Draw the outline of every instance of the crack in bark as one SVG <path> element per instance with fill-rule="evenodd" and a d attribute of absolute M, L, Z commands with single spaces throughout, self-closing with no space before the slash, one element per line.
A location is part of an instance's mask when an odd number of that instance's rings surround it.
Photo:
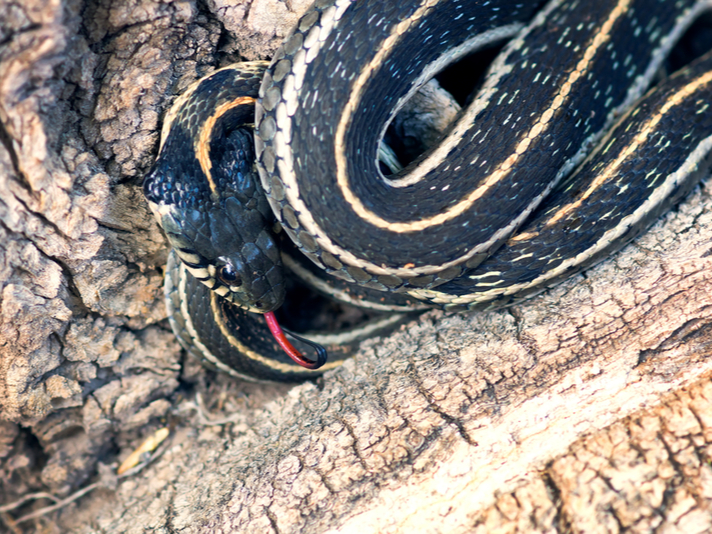
<path fill-rule="evenodd" d="M 564 532 L 569 530 L 568 526 L 572 523 L 567 517 L 563 509 L 562 491 L 555 482 L 551 472 L 552 464 L 550 463 L 543 471 L 541 475 L 541 479 L 553 505 L 556 512 L 552 523 L 557 526 L 559 532 Z"/>
<path fill-rule="evenodd" d="M 275 533 L 276 534 L 281 534 L 278 525 L 276 516 L 272 513 L 268 506 L 263 508 L 266 517 L 267 517 Z"/>
<path fill-rule="evenodd" d="M 351 448 L 355 456 L 366 473 L 370 471 L 365 460 L 361 454 L 359 450 L 358 443 L 358 437 L 352 426 L 347 422 L 345 418 L 341 417 L 336 420 L 343 424 L 347 432 L 352 439 L 353 440 L 353 444 Z"/>
<path fill-rule="evenodd" d="M 677 347 L 687 344 L 706 333 L 705 328 L 709 326 L 709 321 L 701 319 L 693 319 L 687 321 L 665 336 L 660 338 L 659 343 L 655 348 L 647 349 L 640 351 L 637 362 L 636 368 L 652 360 L 658 359 L 666 352 L 673 350 Z M 711 307 L 704 306 L 705 311 Z"/>
<path fill-rule="evenodd" d="M 18 176 L 22 176 L 20 169 L 19 159 L 13 145 L 13 141 L 3 121 L 0 119 L 0 142 L 7 152 L 10 159 L 13 171 Z M 0 46 L 2 46 L 1 42 Z"/>
<path fill-rule="evenodd" d="M 477 446 L 477 444 L 468 433 L 462 420 L 449 414 L 434 401 L 431 395 L 427 390 L 423 383 L 418 370 L 418 366 L 412 361 L 412 355 L 409 358 L 412 370 L 411 376 L 413 377 L 416 388 L 426 401 L 429 407 L 447 423 L 455 427 L 462 438 L 471 446 Z M 412 354 L 417 354 L 419 347 L 416 347 Z"/>

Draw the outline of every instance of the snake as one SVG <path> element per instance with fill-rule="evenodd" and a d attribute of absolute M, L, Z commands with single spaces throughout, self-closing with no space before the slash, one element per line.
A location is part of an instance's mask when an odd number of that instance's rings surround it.
<path fill-rule="evenodd" d="M 142 184 L 147 201 L 171 246 L 164 289 L 171 326 L 187 352 L 240 379 L 296 381 L 314 377 L 341 364 L 360 340 L 397 325 L 410 310 L 435 307 L 450 311 L 494 310 L 521 302 L 584 270 L 627 244 L 696 186 L 712 165 L 712 55 L 704 54 L 671 75 L 660 76 L 671 50 L 694 21 L 712 8 L 712 0 L 400 0 L 317 0 L 291 31 L 270 62 L 244 62 L 221 68 L 194 83 L 176 100 L 164 119 L 158 158 Z M 382 145 L 394 118 L 429 80 L 462 58 L 497 45 L 502 47 L 464 107 L 436 144 L 401 167 L 389 170 L 383 166 Z M 292 338 L 300 356 L 314 343 L 328 347 L 329 359 L 293 361 L 281 349 L 284 333 L 265 324 L 284 300 L 290 272 L 332 297 L 388 313 L 352 331 Z"/>

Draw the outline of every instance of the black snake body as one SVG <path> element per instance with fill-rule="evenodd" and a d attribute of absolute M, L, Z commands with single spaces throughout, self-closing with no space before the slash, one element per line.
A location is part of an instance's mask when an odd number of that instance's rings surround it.
<path fill-rule="evenodd" d="M 709 168 L 712 145 L 712 58 L 705 56 L 660 84 L 632 109 L 680 35 L 712 0 L 607 0 L 596 2 L 552 0 L 543 7 L 511 1 L 435 0 L 399 2 L 341 0 L 316 2 L 285 41 L 262 78 L 263 65 L 230 66 L 202 80 L 181 97 L 167 118 L 160 155 L 143 188 L 175 251 L 165 286 L 174 329 L 189 350 L 236 376 L 292 380 L 314 375 L 281 356 L 259 322 L 235 306 L 254 312 L 270 311 L 280 305 L 284 292 L 282 260 L 271 232 L 276 218 L 301 253 L 326 274 L 375 298 L 376 305 L 401 309 L 412 299 L 451 310 L 492 309 L 516 303 L 587 267 L 626 244 L 691 189 Z M 431 75 L 456 58 L 515 34 L 492 66 L 479 93 L 437 146 L 395 175 L 384 175 L 378 165 L 378 147 L 387 125 L 400 107 Z M 348 354 L 349 345 L 334 340 L 330 369 Z M 372 332 L 398 321 L 384 318 Z M 251 164 L 254 149 L 259 179 Z M 253 119 L 257 146 L 252 146 Z"/>

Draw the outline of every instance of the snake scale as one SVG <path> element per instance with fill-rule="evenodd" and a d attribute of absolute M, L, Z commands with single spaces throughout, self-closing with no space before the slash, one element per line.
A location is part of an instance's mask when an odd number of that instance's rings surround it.
<path fill-rule="evenodd" d="M 456 311 L 500 308 L 521 301 L 588 267 L 626 244 L 693 188 L 710 168 L 712 147 L 712 56 L 706 54 L 652 86 L 673 46 L 700 15 L 712 8 L 712 0 L 551 0 L 545 3 L 504 0 L 316 0 L 268 64 L 258 62 L 228 66 L 197 82 L 178 99 L 165 119 L 159 157 L 143 183 L 145 194 L 172 247 L 165 288 L 172 327 L 187 350 L 234 376 L 251 379 L 300 380 L 338 365 L 350 352 L 351 333 L 320 337 L 331 353 L 330 361 L 317 371 L 301 368 L 282 353 L 258 314 L 277 309 L 285 295 L 284 265 L 335 297 L 384 310 L 407 311 L 415 302 Z M 427 81 L 460 58 L 507 40 L 478 89 L 439 142 L 395 173 L 384 172 L 378 149 L 394 116 Z M 398 322 L 399 314 L 371 323 L 357 335 L 375 333 Z"/>

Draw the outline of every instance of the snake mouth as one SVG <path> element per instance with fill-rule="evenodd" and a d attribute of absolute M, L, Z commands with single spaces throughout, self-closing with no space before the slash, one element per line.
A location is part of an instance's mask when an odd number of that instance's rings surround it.
<path fill-rule="evenodd" d="M 284 289 L 280 287 L 275 288 L 256 296 L 237 287 L 229 287 L 221 286 L 212 290 L 235 305 L 247 311 L 254 313 L 263 314 L 274 311 L 280 307 L 284 300 Z"/>
<path fill-rule="evenodd" d="M 214 273 L 211 281 L 215 284 L 210 289 L 235 305 L 247 311 L 261 314 L 273 311 L 281 306 L 285 298 L 284 280 L 281 265 L 273 265 L 266 269 L 255 267 L 249 264 L 242 257 L 230 258 L 224 256 L 217 258 L 210 270 Z"/>

